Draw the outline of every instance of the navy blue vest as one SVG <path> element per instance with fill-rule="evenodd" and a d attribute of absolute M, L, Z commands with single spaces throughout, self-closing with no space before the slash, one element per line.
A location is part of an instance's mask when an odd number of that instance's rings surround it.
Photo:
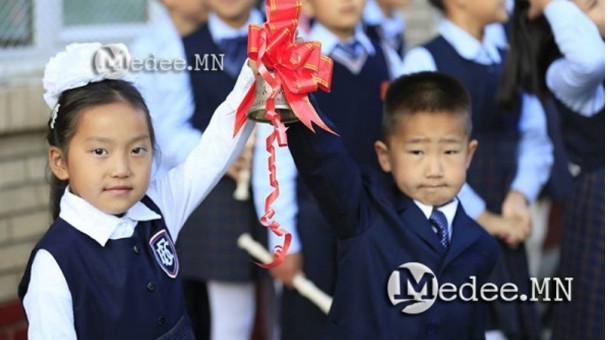
<path fill-rule="evenodd" d="M 507 112 L 499 108 L 497 101 L 497 89 L 502 70 L 502 64 L 484 65 L 462 58 L 455 50 L 443 37 L 439 36 L 424 46 L 432 55 L 439 71 L 450 75 L 462 81 L 469 92 L 472 102 L 472 117 L 473 127 L 472 138 L 479 140 L 479 145 L 468 171 L 467 181 L 485 200 L 490 211 L 500 213 L 503 199 L 508 191 L 515 174 L 517 165 L 517 146 L 519 139 L 518 125 L 520 116 L 518 112 Z"/>
<path fill-rule="evenodd" d="M 192 339 L 192 334 L 185 308 L 181 281 L 178 275 L 179 266 L 172 240 L 167 230 L 163 219 L 141 222 L 136 226 L 133 237 L 108 241 L 104 247 L 63 220 L 57 219 L 34 249 L 19 287 L 19 295 L 22 300 L 29 285 L 31 267 L 35 253 L 40 249 L 48 250 L 57 262 L 66 280 L 71 293 L 74 313 L 74 324 L 78 338 L 85 339 L 153 339 L 157 338 Z M 147 196 L 141 200 L 146 206 L 160 214 L 159 209 Z"/>
<path fill-rule="evenodd" d="M 183 38 L 183 42 L 186 54 L 189 64 L 192 68 L 190 72 L 191 85 L 194 93 L 195 111 L 191 119 L 193 126 L 202 131 L 206 128 L 216 108 L 222 103 L 233 88 L 236 82 L 237 78 L 232 76 L 218 67 L 213 62 L 214 56 L 218 56 L 223 53 L 213 40 L 207 22 L 198 28 L 195 32 Z M 201 60 L 205 60 L 207 54 L 207 70 L 200 62 L 197 66 L 196 54 Z M 244 60 L 248 57 L 244 54 Z"/>
<path fill-rule="evenodd" d="M 557 107 L 561 115 L 561 130 L 568 157 L 571 162 L 580 166 L 583 171 L 588 172 L 596 170 L 604 166 L 605 157 L 604 152 L 605 107 L 591 117 L 585 117 L 575 112 L 563 104 L 560 100 L 556 99 Z"/>
<path fill-rule="evenodd" d="M 376 154 L 374 150 L 374 142 L 381 139 L 382 110 L 381 89 L 383 83 L 390 80 L 388 63 L 384 53 L 378 43 L 372 41 L 376 51 L 375 56 L 369 56 L 359 74 L 355 75 L 337 61 L 333 66 L 332 85 L 330 94 L 319 90 L 314 95 L 321 110 L 335 125 L 348 152 L 356 162 L 379 168 Z"/>

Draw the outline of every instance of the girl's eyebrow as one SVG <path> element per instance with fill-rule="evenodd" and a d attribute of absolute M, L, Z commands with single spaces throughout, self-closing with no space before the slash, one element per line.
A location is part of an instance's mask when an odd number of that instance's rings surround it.
<path fill-rule="evenodd" d="M 87 141 L 93 141 L 105 143 L 111 143 L 112 139 L 110 138 L 98 136 L 92 136 L 85 139 Z M 144 135 L 140 135 L 133 138 L 128 141 L 129 144 L 137 142 L 143 140 L 148 139 L 151 137 L 147 134 L 142 134 Z"/>

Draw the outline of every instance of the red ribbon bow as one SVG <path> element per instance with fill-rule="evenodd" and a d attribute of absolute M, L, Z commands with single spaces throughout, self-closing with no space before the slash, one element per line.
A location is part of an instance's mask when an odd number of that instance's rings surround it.
<path fill-rule="evenodd" d="M 309 101 L 307 93 L 321 89 L 329 93 L 332 73 L 332 60 L 321 54 L 320 42 L 296 42 L 297 26 L 301 5 L 300 0 L 267 0 L 266 4 L 267 22 L 262 26 L 250 25 L 248 41 L 248 57 L 257 63 L 257 71 L 272 88 L 272 92 L 267 101 L 265 117 L 273 123 L 274 130 L 266 140 L 266 149 L 269 153 L 268 165 L 270 174 L 270 184 L 273 190 L 267 197 L 265 203 L 265 213 L 260 219 L 261 223 L 272 230 L 277 236 L 284 237 L 283 245 L 276 246 L 273 252 L 274 259 L 272 263 L 259 265 L 265 268 L 274 267 L 282 263 L 290 245 L 293 236 L 280 227 L 279 223 L 271 220 L 275 212 L 270 206 L 279 196 L 279 184 L 276 179 L 274 139 L 281 148 L 287 146 L 286 129 L 275 109 L 275 98 L 282 88 L 292 110 L 300 121 L 313 131 L 312 123 L 329 132 L 334 133 L 320 118 Z M 253 84 L 237 110 L 234 131 L 236 135 L 247 119 L 247 112 L 255 98 L 257 84 Z"/>

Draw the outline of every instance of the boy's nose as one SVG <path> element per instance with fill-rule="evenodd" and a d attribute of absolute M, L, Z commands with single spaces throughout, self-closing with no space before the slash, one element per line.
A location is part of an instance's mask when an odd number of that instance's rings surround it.
<path fill-rule="evenodd" d="M 425 173 L 426 177 L 442 177 L 443 175 L 443 166 L 440 157 L 429 157 L 431 158 L 427 161 L 426 166 Z"/>

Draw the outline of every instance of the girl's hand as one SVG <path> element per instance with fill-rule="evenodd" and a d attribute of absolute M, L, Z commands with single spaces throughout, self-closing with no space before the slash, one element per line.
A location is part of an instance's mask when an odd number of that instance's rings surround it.
<path fill-rule="evenodd" d="M 534 20 L 542 15 L 544 10 L 548 4 L 552 2 L 554 0 L 529 0 L 530 4 L 530 7 L 528 13 L 528 17 L 530 20 Z"/>

